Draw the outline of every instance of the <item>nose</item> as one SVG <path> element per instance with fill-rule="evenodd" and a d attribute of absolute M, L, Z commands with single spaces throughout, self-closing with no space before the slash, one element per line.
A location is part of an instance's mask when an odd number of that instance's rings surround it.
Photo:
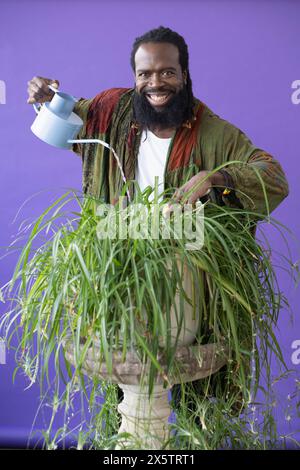
<path fill-rule="evenodd" d="M 158 73 L 152 73 L 149 79 L 149 86 L 155 88 L 160 86 L 162 82 L 161 77 L 162 76 Z"/>

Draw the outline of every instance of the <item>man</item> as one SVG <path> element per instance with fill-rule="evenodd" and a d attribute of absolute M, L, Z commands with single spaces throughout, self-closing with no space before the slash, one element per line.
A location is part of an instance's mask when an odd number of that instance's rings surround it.
<path fill-rule="evenodd" d="M 84 120 L 84 126 L 78 138 L 99 138 L 109 143 L 116 151 L 121 160 L 127 180 L 136 178 L 142 188 L 154 182 L 154 176 L 158 176 L 162 188 L 181 188 L 176 194 L 178 200 L 198 182 L 197 189 L 190 197 L 188 202 L 193 202 L 210 192 L 210 198 L 226 205 L 241 206 L 265 215 L 267 211 L 263 189 L 258 172 L 265 186 L 270 212 L 288 195 L 288 185 L 280 164 L 267 153 L 255 147 L 241 131 L 216 115 L 202 102 L 194 98 L 189 70 L 189 60 L 187 44 L 181 36 L 167 28 L 161 27 L 150 31 L 134 41 L 130 62 L 135 75 L 135 89 L 118 88 L 107 90 L 88 100 L 80 99 L 74 110 Z M 123 183 L 122 178 L 113 156 L 108 150 L 97 144 L 73 145 L 74 151 L 82 156 L 83 170 L 83 191 L 103 198 L 108 202 L 115 202 Z M 28 83 L 29 103 L 51 101 L 53 94 L 47 86 L 51 83 L 58 86 L 58 81 L 36 77 Z M 208 177 L 208 173 L 222 163 L 239 160 L 241 165 L 230 165 Z"/>
<path fill-rule="evenodd" d="M 192 203 L 209 195 L 210 199 L 219 204 L 249 209 L 263 215 L 274 210 L 288 194 L 288 184 L 280 164 L 269 154 L 253 145 L 244 133 L 212 112 L 205 104 L 194 97 L 189 69 L 188 49 L 184 39 L 177 33 L 167 28 L 161 27 L 150 31 L 135 40 L 131 55 L 131 63 L 135 76 L 135 89 L 119 88 L 109 89 L 88 100 L 82 99 L 76 104 L 75 111 L 83 119 L 84 125 L 78 138 L 97 138 L 108 142 L 117 152 L 128 180 L 136 179 L 142 189 L 154 183 L 154 177 L 158 176 L 161 189 L 176 189 L 174 198 L 178 201 L 195 186 L 187 201 Z M 111 151 L 97 144 L 73 145 L 73 150 L 82 157 L 83 169 L 83 191 L 113 203 L 117 200 L 123 185 L 122 177 Z M 47 85 L 58 85 L 58 81 L 36 77 L 28 83 L 29 103 L 49 101 L 53 95 Z M 228 165 L 211 175 L 210 172 L 222 164 Z M 229 164 L 235 160 L 239 164 Z"/>

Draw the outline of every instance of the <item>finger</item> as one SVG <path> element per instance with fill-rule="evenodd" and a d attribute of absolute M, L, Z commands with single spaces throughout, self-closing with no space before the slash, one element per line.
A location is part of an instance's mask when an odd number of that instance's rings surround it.
<path fill-rule="evenodd" d="M 175 202 L 179 202 L 183 197 L 184 196 L 184 192 L 185 192 L 183 188 L 178 188 L 175 192 L 173 198 Z"/>
<path fill-rule="evenodd" d="M 28 81 L 29 85 L 27 89 L 28 95 L 27 103 L 33 104 L 34 103 L 38 102 L 39 96 L 39 90 L 37 86 L 36 85 L 29 82 Z"/>
<path fill-rule="evenodd" d="M 55 80 L 50 83 L 52 87 L 54 87 L 58 89 L 59 87 L 59 82 L 56 80 Z"/>
<path fill-rule="evenodd" d="M 53 97 L 53 93 L 54 94 L 52 90 L 50 90 L 49 85 L 51 85 L 58 89 L 59 85 L 59 84 L 58 80 L 56 80 L 40 77 L 33 77 L 33 78 L 29 83 L 28 81 L 29 86 L 37 86 L 44 94 L 44 95 L 48 97 L 48 99 Z"/>
<path fill-rule="evenodd" d="M 187 203 L 190 196 L 187 196 L 190 190 L 187 186 L 187 188 L 179 193 L 178 197 L 175 198 L 175 202 L 180 203 L 178 204 L 183 205 Z"/>
<path fill-rule="evenodd" d="M 33 97 L 29 97 L 27 100 L 28 105 L 29 104 L 32 104 L 37 103 L 37 99 L 36 101 Z"/>
<path fill-rule="evenodd" d="M 169 214 L 173 211 L 174 207 L 171 203 L 168 203 L 163 206 L 162 212 L 162 216 L 165 218 L 169 217 Z"/>
<path fill-rule="evenodd" d="M 51 79 L 40 77 L 35 77 L 35 83 L 44 93 L 48 95 L 53 94 L 53 92 L 49 89 L 48 85 L 51 84 L 52 84 L 53 80 Z"/>
<path fill-rule="evenodd" d="M 27 90 L 29 95 L 34 95 L 34 94 L 39 92 L 40 89 L 39 88 L 35 83 L 29 82 L 28 81 L 28 86 Z"/>
<path fill-rule="evenodd" d="M 194 193 L 189 197 L 188 202 L 190 204 L 194 204 L 201 198 L 209 195 L 211 191 L 211 188 L 210 188 L 205 192 L 203 194 L 203 191 L 200 192 L 200 191 Z"/>
<path fill-rule="evenodd" d="M 29 96 L 27 102 L 30 103 L 36 103 L 34 102 L 42 103 L 46 101 L 49 101 L 49 97 L 44 94 L 44 92 L 40 91 L 31 91 L 29 94 Z"/>
<path fill-rule="evenodd" d="M 189 204 L 193 204 L 198 200 L 198 196 L 196 195 L 191 195 L 188 199 L 187 203 Z"/>
<path fill-rule="evenodd" d="M 42 103 L 50 100 L 54 94 L 54 92 L 49 89 L 47 85 L 46 91 L 45 93 L 45 88 L 41 86 L 41 82 L 38 80 L 34 79 L 30 81 L 29 80 L 27 89 L 29 97 L 27 98 L 27 103 L 32 104 L 37 102 Z"/>
<path fill-rule="evenodd" d="M 46 95 L 39 85 L 34 81 L 30 81 L 29 83 L 28 81 L 28 86 L 27 90 L 30 98 L 39 99 L 37 98 L 41 98 Z"/>
<path fill-rule="evenodd" d="M 27 103 L 31 104 L 36 103 L 42 103 L 47 102 L 49 101 L 49 97 L 44 94 L 42 95 L 38 93 L 34 93 L 29 96 L 27 100 Z"/>

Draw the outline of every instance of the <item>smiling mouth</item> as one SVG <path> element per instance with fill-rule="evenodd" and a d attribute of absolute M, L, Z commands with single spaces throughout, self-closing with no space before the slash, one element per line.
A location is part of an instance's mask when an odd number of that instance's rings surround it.
<path fill-rule="evenodd" d="M 154 106 L 160 106 L 164 105 L 168 102 L 172 95 L 172 93 L 170 92 L 167 92 L 163 93 L 146 93 L 146 96 L 150 104 L 151 104 Z"/>

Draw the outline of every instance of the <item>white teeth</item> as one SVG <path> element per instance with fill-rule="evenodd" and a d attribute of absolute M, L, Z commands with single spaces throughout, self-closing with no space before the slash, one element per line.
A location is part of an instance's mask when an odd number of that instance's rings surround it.
<path fill-rule="evenodd" d="M 150 99 L 157 102 L 161 102 L 165 100 L 168 96 L 169 95 L 158 95 L 152 94 L 148 96 L 150 97 Z"/>

